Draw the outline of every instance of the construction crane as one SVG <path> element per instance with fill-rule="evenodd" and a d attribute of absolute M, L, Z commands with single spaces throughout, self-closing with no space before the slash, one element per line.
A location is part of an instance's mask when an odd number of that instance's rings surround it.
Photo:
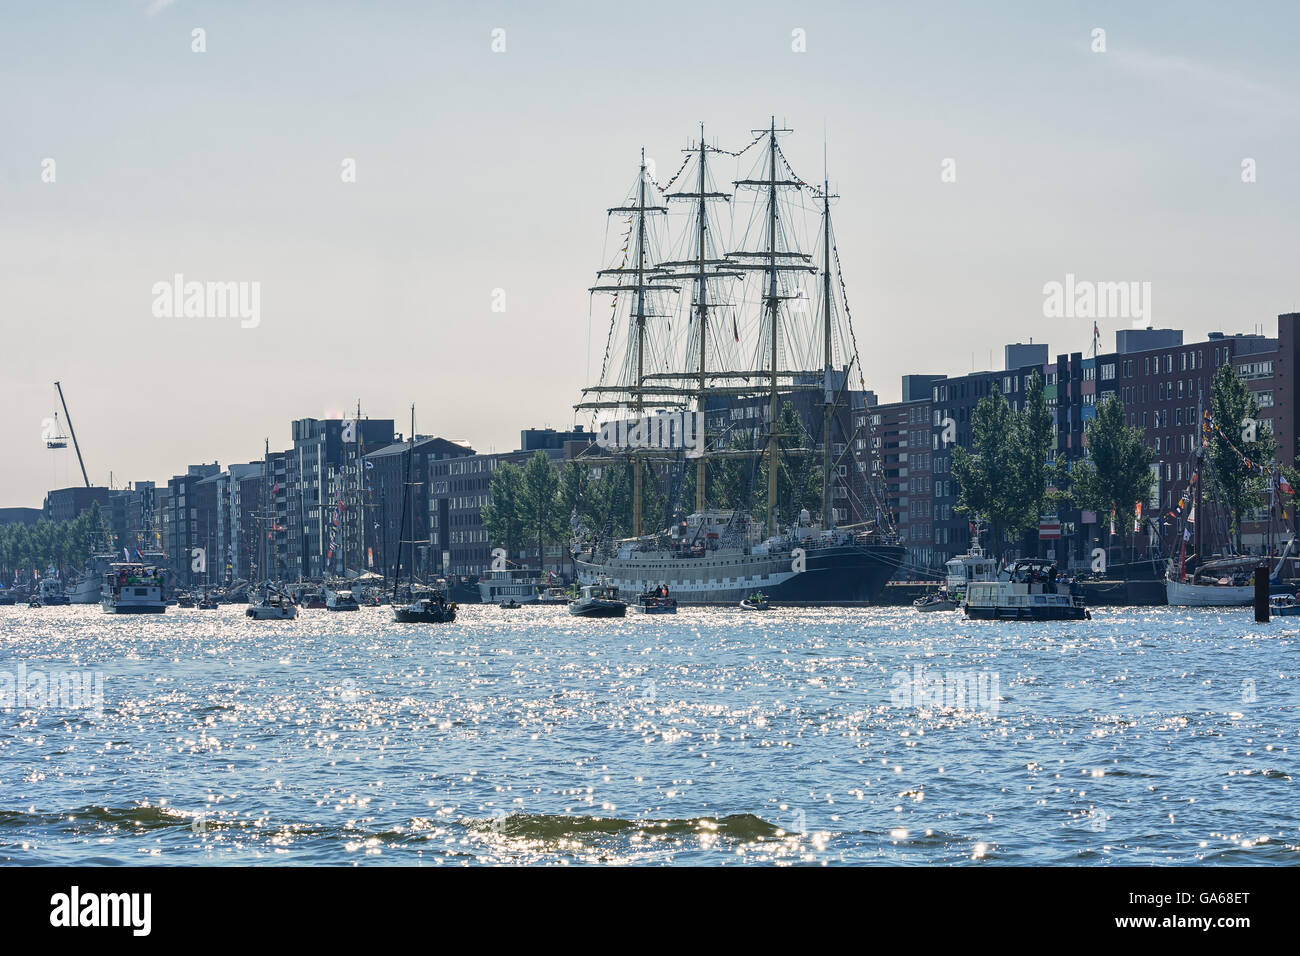
<path fill-rule="evenodd" d="M 62 391 L 60 382 L 56 381 L 55 384 L 73 442 L 74 446 L 85 485 L 87 488 L 91 487 L 86 471 L 75 433 L 75 428 L 72 423 Z"/>

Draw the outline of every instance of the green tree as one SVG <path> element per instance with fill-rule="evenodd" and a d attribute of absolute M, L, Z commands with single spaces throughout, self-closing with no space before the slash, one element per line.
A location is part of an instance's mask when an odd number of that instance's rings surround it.
<path fill-rule="evenodd" d="M 538 450 L 523 468 L 522 494 L 519 500 L 522 532 L 537 543 L 539 570 L 545 570 L 545 545 L 556 539 L 564 527 L 560 519 L 559 480 L 557 469 L 545 452 Z"/>
<path fill-rule="evenodd" d="M 1028 490 L 1023 468 L 1027 457 L 1025 449 L 1025 423 L 1019 415 L 1014 414 L 1001 392 L 995 390 L 979 402 L 972 416 L 972 450 L 958 446 L 953 449 L 952 473 L 960 488 L 956 510 L 979 520 L 990 527 L 995 554 L 1000 554 L 1003 537 L 1028 527 L 1034 503 Z"/>
<path fill-rule="evenodd" d="M 503 547 L 509 555 L 515 553 L 524 541 L 523 511 L 524 481 L 522 468 L 504 461 L 493 473 L 489 488 L 489 500 L 481 512 L 482 521 L 493 547 Z"/>
<path fill-rule="evenodd" d="M 1211 429 L 1208 453 L 1208 487 L 1213 498 L 1227 510 L 1232 520 L 1232 531 L 1238 552 L 1241 551 L 1242 519 L 1244 514 L 1263 505 L 1269 490 L 1269 477 L 1246 465 L 1234 450 L 1234 446 L 1256 465 L 1271 466 L 1277 449 L 1277 443 L 1267 423 L 1260 422 L 1258 402 L 1231 363 L 1225 363 L 1216 373 L 1211 381 L 1210 412 L 1214 421 L 1226 434 L 1226 438 Z"/>
<path fill-rule="evenodd" d="M 1020 464 L 1027 509 L 1026 520 L 1036 533 L 1040 516 L 1049 509 L 1048 487 L 1057 475 L 1052 460 L 1055 443 L 1055 429 L 1052 416 L 1047 406 L 1043 378 L 1036 370 L 1031 376 L 1026 388 L 1025 404 L 1020 413 L 1022 423 L 1020 449 L 1022 460 Z"/>
<path fill-rule="evenodd" d="M 1079 507 L 1094 510 L 1101 516 L 1115 509 L 1118 530 L 1132 525 L 1135 503 L 1149 499 L 1154 479 L 1150 466 L 1154 454 L 1146 443 L 1143 430 L 1127 424 L 1122 404 L 1113 393 L 1097 406 L 1097 415 L 1085 424 L 1086 457 L 1074 465 L 1069 476 L 1069 496 Z"/>

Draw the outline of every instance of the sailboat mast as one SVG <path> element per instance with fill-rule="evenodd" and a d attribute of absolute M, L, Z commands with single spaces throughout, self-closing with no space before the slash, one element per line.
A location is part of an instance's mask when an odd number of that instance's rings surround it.
<path fill-rule="evenodd" d="M 410 493 L 410 484 L 411 462 L 413 455 L 415 439 L 414 426 L 414 404 L 411 408 L 411 446 L 407 452 L 407 460 L 405 480 L 403 486 L 402 510 L 399 525 L 399 534 L 396 551 L 396 566 L 394 574 L 392 597 L 392 603 L 397 604 L 398 587 L 400 580 L 401 554 L 406 521 L 407 503 Z"/>
<path fill-rule="evenodd" d="M 708 317 L 707 285 L 704 275 L 706 251 L 706 220 L 705 173 L 706 153 L 703 122 L 700 128 L 698 190 L 698 275 L 696 280 L 699 327 L 699 390 L 698 409 L 702 424 L 705 417 L 707 321 Z M 697 462 L 696 487 L 696 512 L 703 512 L 706 503 L 707 459 L 702 455 Z"/>
<path fill-rule="evenodd" d="M 637 215 L 637 283 L 635 316 L 637 341 L 636 391 L 634 398 L 634 410 L 638 419 L 643 416 L 644 396 L 644 351 L 646 322 L 645 309 L 645 188 L 646 170 L 644 150 L 642 146 L 638 192 Z M 633 536 L 638 537 L 642 534 L 643 482 L 643 470 L 635 448 L 631 454 L 634 470 L 633 509 Z"/>
<path fill-rule="evenodd" d="M 777 207 L 776 150 L 776 129 L 773 115 L 769 135 L 769 185 L 768 223 L 769 283 L 768 303 L 771 335 L 770 362 L 770 412 L 768 454 L 768 535 L 777 534 L 777 503 L 779 443 L 777 434 L 778 418 L 778 394 L 777 390 L 779 306 L 776 263 L 777 251 L 776 223 Z"/>
<path fill-rule="evenodd" d="M 269 583 L 270 579 L 269 568 L 270 558 L 268 541 L 272 531 L 267 529 L 267 518 L 273 515 L 273 505 L 270 482 L 269 441 L 269 436 L 265 441 L 263 473 L 263 489 L 266 494 L 266 507 L 263 512 L 262 521 L 264 531 L 262 544 L 261 569 L 263 580 Z M 274 527 L 273 517 L 270 523 L 270 529 Z"/>
<path fill-rule="evenodd" d="M 829 197 L 828 175 L 824 173 L 823 207 L 823 227 L 824 261 L 823 265 L 824 383 L 824 417 L 822 434 L 823 442 L 823 526 L 828 529 L 834 525 L 831 501 L 831 445 L 833 408 L 832 357 L 831 272 Z"/>
<path fill-rule="evenodd" d="M 357 548 L 357 570 L 359 575 L 366 571 L 364 542 L 365 514 L 363 500 L 363 464 L 362 457 L 364 451 L 362 441 L 360 402 L 358 398 L 355 422 L 355 442 L 356 446 L 355 465 L 357 473 L 356 482 L 356 495 L 354 505 L 354 512 L 358 527 Z"/>

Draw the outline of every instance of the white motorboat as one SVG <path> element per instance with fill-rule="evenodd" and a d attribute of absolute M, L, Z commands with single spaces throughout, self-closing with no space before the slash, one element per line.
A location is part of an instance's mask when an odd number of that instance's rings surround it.
<path fill-rule="evenodd" d="M 359 609 L 359 605 L 351 589 L 341 587 L 337 589 L 327 586 L 324 588 L 326 609 L 332 611 L 355 611 Z"/>
<path fill-rule="evenodd" d="M 297 617 L 297 607 L 290 596 L 284 593 L 268 587 L 264 589 L 262 599 L 255 603 L 251 603 L 246 610 L 245 615 L 255 620 L 291 620 Z"/>

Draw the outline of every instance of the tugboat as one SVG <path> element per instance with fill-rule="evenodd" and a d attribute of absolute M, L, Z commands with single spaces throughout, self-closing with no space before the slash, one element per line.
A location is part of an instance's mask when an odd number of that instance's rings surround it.
<path fill-rule="evenodd" d="M 1017 620 L 1079 620 L 1091 617 L 1075 584 L 1060 577 L 1053 561 L 1032 558 L 1019 560 L 1011 567 L 1000 572 L 996 581 L 977 581 L 970 584 L 963 606 L 967 617 L 974 619 Z"/>
<path fill-rule="evenodd" d="M 769 611 L 772 607 L 769 598 L 761 592 L 755 592 L 744 599 L 738 604 L 741 609 L 753 611 Z"/>
<path fill-rule="evenodd" d="M 617 589 L 608 583 L 583 585 L 579 596 L 568 603 L 568 613 L 575 616 L 596 617 L 625 617 L 628 604 L 619 598 Z"/>
<path fill-rule="evenodd" d="M 165 573 L 155 568 L 136 563 L 112 563 L 106 573 L 101 590 L 101 608 L 106 613 L 164 613 L 167 605 L 163 595 Z"/>
<path fill-rule="evenodd" d="M 633 611 L 645 614 L 677 614 L 677 599 L 669 596 L 666 587 L 662 587 L 642 593 L 631 607 Z"/>

